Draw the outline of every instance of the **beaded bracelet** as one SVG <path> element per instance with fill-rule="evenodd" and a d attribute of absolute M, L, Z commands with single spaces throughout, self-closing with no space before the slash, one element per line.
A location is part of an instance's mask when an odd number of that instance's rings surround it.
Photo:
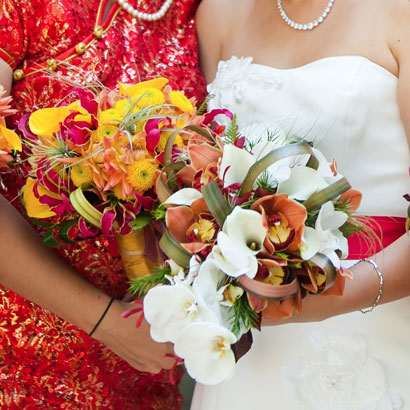
<path fill-rule="evenodd" d="M 367 262 L 371 264 L 376 272 L 378 276 L 379 280 L 379 287 L 377 296 L 373 304 L 370 308 L 364 309 L 360 309 L 361 313 L 365 314 L 373 311 L 373 310 L 378 304 L 383 294 L 383 287 L 384 281 L 382 273 L 379 268 L 377 264 L 374 260 L 367 258 L 359 261 L 358 263 L 363 262 Z"/>
<path fill-rule="evenodd" d="M 102 321 L 107 313 L 110 307 L 115 299 L 113 298 L 111 298 L 111 299 L 102 315 L 94 327 L 88 335 L 90 337 L 91 337 Z"/>

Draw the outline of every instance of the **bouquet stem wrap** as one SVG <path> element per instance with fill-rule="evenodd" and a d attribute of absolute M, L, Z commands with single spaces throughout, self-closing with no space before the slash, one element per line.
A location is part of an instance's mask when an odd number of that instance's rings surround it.
<path fill-rule="evenodd" d="M 156 264 L 149 259 L 145 254 L 145 237 L 143 229 L 139 229 L 128 234 L 124 235 L 117 234 L 116 237 L 125 273 L 129 279 L 133 279 L 147 275 L 153 272 Z"/>

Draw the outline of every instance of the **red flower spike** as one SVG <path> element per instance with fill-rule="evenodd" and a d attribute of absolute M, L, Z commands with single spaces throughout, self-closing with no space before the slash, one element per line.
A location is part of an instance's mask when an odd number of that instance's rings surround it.
<path fill-rule="evenodd" d="M 183 363 L 183 359 L 171 354 L 166 354 L 165 357 L 175 358 L 175 362 L 171 369 L 170 368 L 169 374 L 170 382 L 172 385 L 176 385 L 177 383 L 176 377 L 175 373 L 178 365 Z"/>
<path fill-rule="evenodd" d="M 123 313 L 122 313 L 121 317 L 125 319 L 130 317 L 131 316 L 135 314 L 143 311 L 143 308 L 141 307 L 137 307 L 139 308 L 134 308 L 127 311 Z"/>

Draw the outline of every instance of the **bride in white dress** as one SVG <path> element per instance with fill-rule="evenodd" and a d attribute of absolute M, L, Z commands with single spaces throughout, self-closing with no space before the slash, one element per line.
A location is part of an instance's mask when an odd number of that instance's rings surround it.
<path fill-rule="evenodd" d="M 406 134 L 410 134 L 410 3 L 406 0 L 310 0 L 203 0 L 198 13 L 198 28 L 203 69 L 209 83 L 209 92 L 215 95 L 211 107 L 225 107 L 237 114 L 240 126 L 248 136 L 261 136 L 266 129 L 312 140 L 328 159 L 336 158 L 339 171 L 347 177 L 352 186 L 363 193 L 361 212 L 374 216 L 405 217 L 408 204 L 402 195 L 410 192 L 409 175 L 410 155 Z M 404 235 L 374 257 L 384 277 L 383 293 L 379 304 L 369 314 L 361 314 L 360 309 L 372 306 L 378 293 L 379 278 L 371 264 L 362 261 L 352 268 L 356 280 L 348 281 L 343 297 L 308 296 L 303 301 L 302 313 L 285 321 L 302 323 L 267 322 L 261 333 L 254 332 L 254 343 L 250 352 L 239 361 L 233 379 L 216 386 L 196 386 L 192 410 L 270 409 L 285 410 L 309 409 L 326 410 L 377 410 L 410 409 L 410 257 L 410 238 Z M 286 14 L 295 21 L 310 22 L 320 15 L 326 6 L 330 10 L 325 17 L 303 30 L 297 30 L 286 23 Z"/>

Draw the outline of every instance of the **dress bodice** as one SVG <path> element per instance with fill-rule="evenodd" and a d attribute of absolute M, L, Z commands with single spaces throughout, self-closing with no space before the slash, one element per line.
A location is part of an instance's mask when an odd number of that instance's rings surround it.
<path fill-rule="evenodd" d="M 340 172 L 347 177 L 352 186 L 364 194 L 360 210 L 371 215 L 404 216 L 407 204 L 402 195 L 410 191 L 408 170 L 410 163 L 409 150 L 404 129 L 400 119 L 397 95 L 398 78 L 384 68 L 361 56 L 341 56 L 321 59 L 306 65 L 290 69 L 279 69 L 253 63 L 252 58 L 233 58 L 220 62 L 215 80 L 208 87 L 208 91 L 215 96 L 211 101 L 211 107 L 225 107 L 237 115 L 240 127 L 246 136 L 252 139 L 262 137 L 267 130 L 313 141 L 314 146 L 321 150 L 328 160 L 335 158 Z"/>

